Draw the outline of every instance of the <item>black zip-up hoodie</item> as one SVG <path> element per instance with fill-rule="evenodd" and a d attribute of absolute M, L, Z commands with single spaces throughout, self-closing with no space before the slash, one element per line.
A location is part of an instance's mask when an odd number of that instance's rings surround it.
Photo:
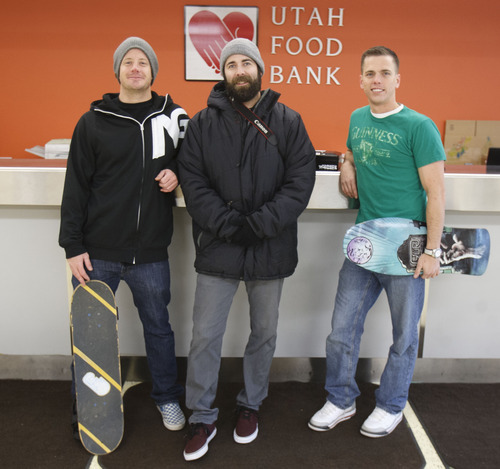
<path fill-rule="evenodd" d="M 176 156 L 184 135 L 188 120 L 186 112 L 172 101 L 170 96 L 159 96 L 153 92 L 153 111 L 141 123 L 118 107 L 118 94 L 105 94 L 102 100 L 94 101 L 89 111 L 82 116 L 73 133 L 67 167 L 61 210 L 61 221 L 59 244 L 65 249 L 67 259 L 88 252 L 91 259 L 96 259 L 132 263 L 144 263 L 165 260 L 168 256 L 167 249 L 171 240 L 173 229 L 172 216 L 173 194 L 162 193 L 155 178 L 161 170 L 167 168 L 177 173 Z"/>

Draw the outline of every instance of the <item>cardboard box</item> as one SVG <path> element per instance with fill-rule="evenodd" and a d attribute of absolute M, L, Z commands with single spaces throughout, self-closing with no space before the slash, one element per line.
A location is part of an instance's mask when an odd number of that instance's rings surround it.
<path fill-rule="evenodd" d="M 444 146 L 447 158 L 447 164 L 466 164 L 481 165 L 486 163 L 489 147 L 500 147 L 500 121 L 453 120 L 448 120 L 446 123 Z"/>
<path fill-rule="evenodd" d="M 498 146 L 500 143 L 500 121 L 485 121 L 478 120 L 476 123 L 476 136 L 482 136 L 489 137 L 495 144 L 492 146 Z"/>

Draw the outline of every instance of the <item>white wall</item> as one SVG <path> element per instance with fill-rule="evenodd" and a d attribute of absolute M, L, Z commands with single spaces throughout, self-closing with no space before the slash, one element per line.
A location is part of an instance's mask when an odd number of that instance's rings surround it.
<path fill-rule="evenodd" d="M 0 353 L 16 355 L 70 355 L 67 273 L 63 250 L 58 247 L 59 207 L 0 206 L 0 245 L 2 250 L 0 276 Z M 339 271 L 342 261 L 342 238 L 347 228 L 354 222 L 355 212 L 350 210 L 306 210 L 299 220 L 299 265 L 295 274 L 286 280 L 281 305 L 276 357 L 323 357 L 326 337 L 330 330 L 330 322 Z M 448 225 L 485 227 L 491 229 L 492 247 L 489 270 L 481 277 L 443 275 L 431 282 L 425 336 L 424 357 L 449 358 L 500 358 L 500 342 L 497 337 L 500 326 L 500 302 L 494 266 L 499 265 L 500 226 L 498 213 L 449 212 L 446 220 Z M 196 275 L 193 267 L 194 257 L 189 216 L 184 208 L 176 208 L 174 239 L 170 250 L 172 285 L 171 321 L 175 332 L 178 356 L 187 356 L 191 335 L 191 317 Z M 361 357 L 386 357 L 391 340 L 391 327 L 385 296 L 381 296 L 366 320 Z M 143 332 L 128 289 L 123 282 L 117 292 L 120 321 L 120 345 L 122 355 L 144 355 Z M 235 297 L 223 346 L 223 357 L 241 356 L 249 333 L 247 304 L 245 292 L 242 286 Z"/>
<path fill-rule="evenodd" d="M 435 280 L 431 281 L 426 326 L 424 357 L 433 358 L 500 358 L 500 341 L 498 337 L 500 330 L 500 287 L 498 267 L 500 263 L 500 230 L 498 213 L 484 212 L 469 213 L 449 211 L 446 214 L 446 224 L 450 226 L 487 228 L 490 232 L 491 242 L 490 260 L 487 271 L 482 276 L 454 275 L 441 275 Z"/>

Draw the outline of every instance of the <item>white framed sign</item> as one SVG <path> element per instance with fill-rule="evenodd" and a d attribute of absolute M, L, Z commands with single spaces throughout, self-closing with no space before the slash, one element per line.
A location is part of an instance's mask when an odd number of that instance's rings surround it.
<path fill-rule="evenodd" d="M 221 52 L 226 43 L 236 38 L 247 38 L 257 44 L 257 37 L 258 7 L 244 6 L 233 7 L 229 6 L 184 6 L 185 60 L 185 80 L 197 80 L 218 81 L 222 79 L 219 60 Z"/>

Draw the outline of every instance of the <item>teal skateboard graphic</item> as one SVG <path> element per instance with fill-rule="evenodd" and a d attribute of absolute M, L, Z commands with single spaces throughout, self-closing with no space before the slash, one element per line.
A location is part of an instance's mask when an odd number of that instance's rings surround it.
<path fill-rule="evenodd" d="M 350 228 L 345 235 L 343 243 L 344 254 L 349 260 L 370 271 L 391 275 L 413 275 L 415 271 L 418 260 L 426 245 L 427 231 L 424 223 L 412 220 L 400 218 L 380 218 L 357 224 Z M 440 259 L 442 273 L 455 273 L 473 275 L 481 275 L 486 271 L 490 250 L 490 238 L 487 229 L 455 228 L 445 227 L 442 234 L 441 245 L 442 252 Z"/>
<path fill-rule="evenodd" d="M 82 443 L 89 452 L 96 455 L 108 454 L 119 446 L 123 433 L 123 407 L 117 321 L 117 313 L 114 296 L 110 288 L 104 282 L 93 280 L 76 288 L 73 294 L 71 308 L 71 327 L 76 395 L 79 434 Z"/>

